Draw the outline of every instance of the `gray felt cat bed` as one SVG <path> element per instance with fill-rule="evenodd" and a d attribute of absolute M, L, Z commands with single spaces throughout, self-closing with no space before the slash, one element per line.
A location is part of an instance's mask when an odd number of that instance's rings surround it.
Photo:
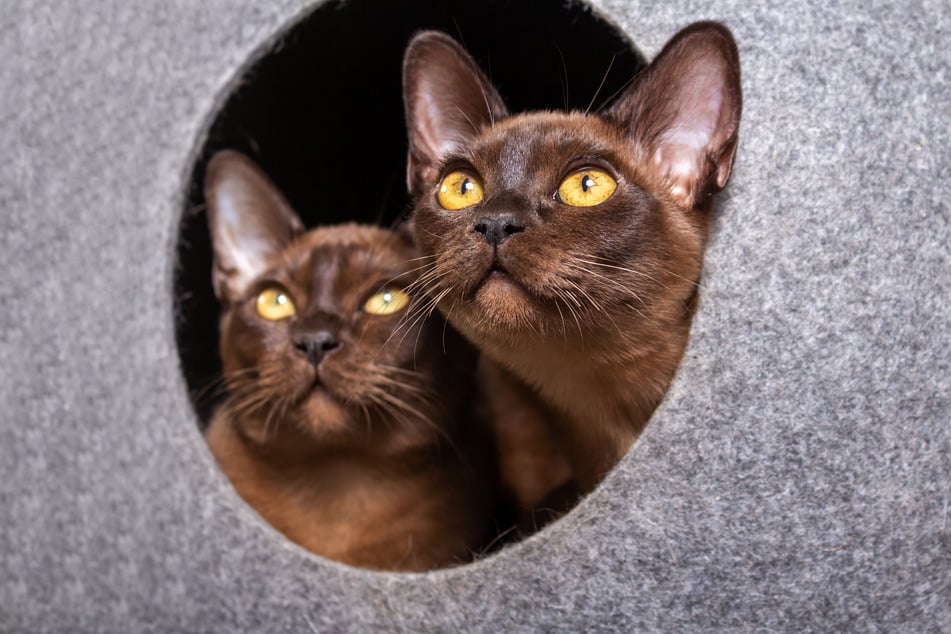
<path fill-rule="evenodd" d="M 549 631 L 554 630 L 951 631 L 951 307 L 951 220 L 948 209 L 951 10 L 942 2 L 805 4 L 729 1 L 715 6 L 611 0 L 579 4 L 354 0 L 341 5 L 300 2 L 129 3 L 102 0 L 92 3 L 6 3 L 0 34 L 0 171 L 3 397 L 0 448 L 0 631 Z M 528 540 L 470 565 L 424 574 L 376 573 L 349 568 L 303 552 L 258 518 L 219 472 L 198 431 L 208 406 L 197 396 L 216 369 L 208 246 L 197 192 L 205 159 L 220 146 L 246 150 L 272 174 L 311 224 L 351 219 L 388 221 L 405 206 L 399 67 L 403 44 L 417 28 L 440 28 L 466 42 L 515 109 L 588 105 L 611 64 L 598 99 L 607 98 L 680 27 L 697 19 L 720 19 L 732 29 L 740 46 L 745 103 L 736 168 L 718 210 L 690 347 L 675 383 L 644 434 L 599 488 L 562 519 Z"/>

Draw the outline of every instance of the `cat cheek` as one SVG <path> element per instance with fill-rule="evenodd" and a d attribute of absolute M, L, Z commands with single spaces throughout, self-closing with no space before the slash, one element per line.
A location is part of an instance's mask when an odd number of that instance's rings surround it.
<path fill-rule="evenodd" d="M 453 212 L 437 211 L 428 209 L 417 217 L 417 238 L 426 255 L 435 255 L 439 258 L 443 258 L 451 249 L 453 238 L 458 231 L 456 224 L 447 214 Z"/>
<path fill-rule="evenodd" d="M 439 174 L 437 167 L 431 163 L 422 160 L 410 153 L 408 158 L 407 169 L 407 185 L 409 194 L 414 197 L 418 197 L 428 192 L 434 197 L 438 184 L 437 182 Z"/>
<path fill-rule="evenodd" d="M 255 365 L 266 352 L 266 347 L 261 333 L 240 314 L 230 313 L 222 320 L 221 327 L 221 349 L 225 370 L 230 371 Z"/>

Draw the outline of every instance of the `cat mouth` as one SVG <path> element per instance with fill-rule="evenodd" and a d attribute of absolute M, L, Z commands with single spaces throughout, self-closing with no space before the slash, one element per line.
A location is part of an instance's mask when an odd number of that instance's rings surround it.
<path fill-rule="evenodd" d="M 341 404 L 340 400 L 334 390 L 324 381 L 319 376 L 315 376 L 314 380 L 307 386 L 301 398 L 314 406 L 338 408 Z"/>
<path fill-rule="evenodd" d="M 495 279 L 512 280 L 512 276 L 502 265 L 497 262 L 494 262 L 486 274 L 484 279 L 487 280 L 494 277 Z"/>
<path fill-rule="evenodd" d="M 326 379 L 323 375 L 322 369 L 318 365 L 313 372 L 313 377 L 307 385 L 304 392 L 304 398 L 328 398 L 335 401 L 335 395 L 330 388 Z"/>
<path fill-rule="evenodd" d="M 526 299 L 532 295 L 525 286 L 496 258 L 485 272 L 480 280 L 473 290 L 473 297 L 492 302 L 502 301 L 505 297 L 512 298 L 517 297 Z"/>
<path fill-rule="evenodd" d="M 509 271 L 497 260 L 493 260 L 492 264 L 484 274 L 475 289 L 475 293 L 487 286 L 496 283 L 518 286 L 518 284 Z"/>

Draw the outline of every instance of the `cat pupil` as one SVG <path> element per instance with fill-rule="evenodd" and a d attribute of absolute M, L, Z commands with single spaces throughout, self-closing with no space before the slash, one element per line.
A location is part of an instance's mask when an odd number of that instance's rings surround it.
<path fill-rule="evenodd" d="M 470 190 L 474 188 L 473 184 L 472 184 L 468 178 L 463 180 L 461 185 L 460 192 L 461 195 L 466 195 Z"/>
<path fill-rule="evenodd" d="M 593 179 L 588 175 L 584 174 L 582 177 L 581 184 L 583 192 L 587 192 L 595 184 Z"/>

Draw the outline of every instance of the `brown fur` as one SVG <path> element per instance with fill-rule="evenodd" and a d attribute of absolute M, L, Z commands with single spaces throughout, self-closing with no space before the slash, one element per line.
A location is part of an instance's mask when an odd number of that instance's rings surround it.
<path fill-rule="evenodd" d="M 490 440 L 470 414 L 469 390 L 475 370 L 475 352 L 437 316 L 423 320 L 418 303 L 394 315 L 372 315 L 360 309 L 367 298 L 388 283 L 407 288 L 415 280 L 416 252 L 406 238 L 381 228 L 347 225 L 303 231 L 297 218 L 269 180 L 245 157 L 227 151 L 213 158 L 205 183 L 215 252 L 215 282 L 223 305 L 220 348 L 228 393 L 206 432 L 209 447 L 240 495 L 271 525 L 308 550 L 353 565 L 390 570 L 422 570 L 468 561 L 486 540 L 492 505 L 493 468 Z M 264 282 L 278 282 L 292 297 L 298 313 L 290 318 L 270 322 L 257 314 L 254 301 Z M 315 363 L 294 345 L 296 336 L 317 330 L 330 332 L 340 344 Z"/>
<path fill-rule="evenodd" d="M 590 490 L 630 447 L 667 389 L 686 346 L 710 219 L 711 195 L 726 184 L 735 151 L 740 109 L 739 65 L 733 39 L 723 26 L 703 22 L 679 33 L 609 111 L 601 114 L 538 112 L 509 116 L 498 94 L 467 54 L 451 38 L 432 32 L 418 35 L 409 46 L 404 66 L 404 85 L 410 141 L 408 182 L 416 198 L 413 217 L 419 246 L 432 260 L 423 280 L 445 315 L 478 348 L 530 388 L 525 397 L 537 396 L 551 434 L 583 491 Z M 611 197 L 594 207 L 571 207 L 554 196 L 562 179 L 576 168 L 596 166 L 614 175 L 619 185 Z M 476 173 L 484 184 L 485 198 L 474 206 L 452 212 L 440 207 L 435 194 L 443 174 L 462 167 Z M 495 246 L 478 231 L 477 222 L 509 214 L 520 229 Z M 509 489 L 538 488 L 519 484 L 518 467 L 507 468 L 502 456 Z M 514 434 L 500 446 L 524 441 Z"/>
<path fill-rule="evenodd" d="M 531 389 L 522 383 L 501 366 L 483 356 L 479 365 L 479 385 L 484 398 L 486 416 L 492 425 L 497 447 L 500 480 L 503 484 L 507 502 L 515 513 L 516 537 L 523 537 L 533 533 L 574 504 L 577 496 L 571 468 L 549 424 L 552 414 L 537 398 Z"/>

